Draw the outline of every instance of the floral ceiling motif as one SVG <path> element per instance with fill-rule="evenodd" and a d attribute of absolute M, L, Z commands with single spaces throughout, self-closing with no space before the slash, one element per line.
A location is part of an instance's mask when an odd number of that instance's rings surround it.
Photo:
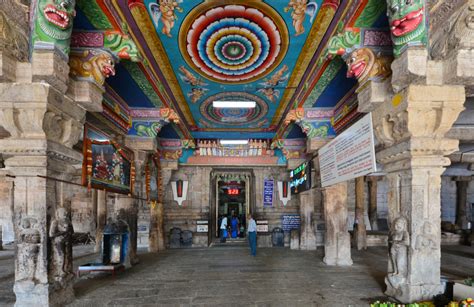
<path fill-rule="evenodd" d="M 266 7 L 267 14 L 257 8 L 235 5 L 216 6 L 205 10 L 208 5 L 204 4 L 196 7 L 187 15 L 180 30 L 180 49 L 185 60 L 194 70 L 205 77 L 215 81 L 226 83 L 247 82 L 260 78 L 272 71 L 284 58 L 289 41 L 286 26 L 282 18 L 270 7 Z"/>

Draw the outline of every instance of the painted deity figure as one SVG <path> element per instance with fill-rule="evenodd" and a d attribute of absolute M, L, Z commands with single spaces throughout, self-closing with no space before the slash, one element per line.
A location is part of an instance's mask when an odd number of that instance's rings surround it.
<path fill-rule="evenodd" d="M 175 13 L 175 10 L 179 12 L 183 11 L 181 7 L 179 7 L 179 1 L 171 0 L 160 0 L 159 3 L 159 7 L 161 15 L 161 20 L 163 24 L 162 31 L 163 34 L 169 37 L 171 37 L 171 31 L 175 24 L 177 17 Z"/>
<path fill-rule="evenodd" d="M 98 155 L 94 164 L 93 171 L 93 177 L 100 179 L 104 179 L 102 180 L 108 179 L 109 175 L 109 166 L 104 156 L 104 154 L 102 150 L 100 154 L 101 155 Z"/>
<path fill-rule="evenodd" d="M 73 18 L 75 17 L 75 0 L 39 0 L 37 4 L 35 15 L 35 24 L 32 36 L 32 40 L 34 48 L 43 48 L 41 47 L 52 48 L 48 46 L 54 45 L 66 55 L 69 55 L 69 43 L 72 31 Z"/>
<path fill-rule="evenodd" d="M 301 0 L 290 0 L 289 4 L 284 8 L 284 12 L 289 12 L 287 11 L 293 10 L 291 14 L 293 21 L 293 26 L 296 32 L 295 35 L 296 36 L 303 34 L 305 30 L 303 23 L 305 19 L 305 14 L 309 16 L 310 18 L 309 22 L 312 23 L 318 11 L 318 6 L 315 1 Z"/>
<path fill-rule="evenodd" d="M 199 101 L 204 95 L 208 90 L 203 88 L 195 87 L 196 88 L 192 88 L 190 92 L 187 95 L 191 100 L 192 103 L 195 103 Z"/>
<path fill-rule="evenodd" d="M 284 75 L 288 70 L 288 67 L 285 63 L 279 70 L 272 75 L 269 80 L 264 83 L 267 85 L 272 86 L 276 86 L 283 82 L 287 80 L 289 75 L 288 74 Z"/>
<path fill-rule="evenodd" d="M 36 269 L 41 240 L 41 236 L 37 226 L 38 224 L 36 219 L 27 217 L 21 220 L 19 238 L 17 246 L 18 250 L 18 259 L 16 264 L 17 266 L 16 281 L 21 281 L 25 280 L 34 282 L 35 278 Z"/>
<path fill-rule="evenodd" d="M 203 86 L 208 85 L 202 81 L 201 78 L 197 77 L 193 74 L 187 69 L 186 70 L 185 66 L 181 65 L 179 68 L 179 69 L 183 74 L 184 75 L 180 75 L 181 79 L 185 82 L 193 86 Z"/>
<path fill-rule="evenodd" d="M 112 171 L 113 179 L 111 180 L 124 184 L 123 162 L 123 159 L 119 153 L 115 152 L 114 152 L 112 160 L 113 164 Z"/>
<path fill-rule="evenodd" d="M 70 274 L 72 274 L 72 236 L 74 232 L 72 224 L 68 216 L 65 208 L 57 208 L 55 216 L 50 225 L 49 236 L 52 242 L 52 255 L 54 275 L 56 280 L 60 280 Z"/>
<path fill-rule="evenodd" d="M 259 89 L 258 92 L 262 93 L 266 98 L 272 102 L 275 102 L 278 97 L 279 99 L 280 91 L 278 90 L 273 89 L 275 88 L 261 88 L 263 89 Z"/>
<path fill-rule="evenodd" d="M 389 76 L 391 73 L 390 65 L 391 61 L 391 57 L 383 56 L 376 56 L 374 52 L 369 48 L 361 48 L 353 51 L 347 59 L 346 63 L 348 67 L 347 74 L 347 78 L 357 78 L 359 83 L 361 84 L 367 80 L 382 80 Z"/>
<path fill-rule="evenodd" d="M 390 0 L 388 2 L 387 11 L 393 44 L 394 46 L 394 54 L 396 58 L 403 52 L 405 48 L 411 45 L 426 45 L 427 41 L 427 31 L 424 1 L 420 0 Z"/>

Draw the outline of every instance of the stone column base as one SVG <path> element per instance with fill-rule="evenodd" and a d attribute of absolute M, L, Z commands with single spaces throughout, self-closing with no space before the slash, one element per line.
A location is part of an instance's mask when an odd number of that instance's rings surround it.
<path fill-rule="evenodd" d="M 15 307 L 46 306 L 64 306 L 72 302 L 75 298 L 74 294 L 73 283 L 71 282 L 66 283 L 65 287 L 59 288 L 54 284 L 36 284 L 32 281 L 25 281 L 23 282 L 16 282 L 14 286 L 14 290 L 16 297 Z"/>
<path fill-rule="evenodd" d="M 351 258 L 350 241 L 350 233 L 342 233 L 337 235 L 337 243 L 329 245 L 327 243 L 325 246 L 325 256 L 322 261 L 327 265 L 334 266 L 350 266 L 354 263 Z"/>
<path fill-rule="evenodd" d="M 393 277 L 387 276 L 385 279 L 386 284 L 388 285 L 385 294 L 397 300 L 402 303 L 411 303 L 417 301 L 427 300 L 431 300 L 434 296 L 439 294 L 443 292 L 442 284 L 433 284 L 413 285 L 407 284 L 402 280 L 397 280 Z M 399 287 L 396 283 L 400 283 Z"/>

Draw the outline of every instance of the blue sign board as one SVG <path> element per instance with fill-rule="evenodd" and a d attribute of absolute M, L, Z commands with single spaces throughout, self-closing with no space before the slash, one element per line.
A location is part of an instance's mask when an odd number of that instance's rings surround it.
<path fill-rule="evenodd" d="M 263 195 L 263 206 L 266 207 L 271 207 L 273 204 L 273 199 L 274 185 L 274 181 L 271 179 L 266 179 L 264 180 Z"/>
<path fill-rule="evenodd" d="M 292 214 L 288 215 L 282 215 L 282 227 L 284 231 L 290 231 L 294 229 L 300 229 L 301 221 L 300 215 L 296 214 Z"/>

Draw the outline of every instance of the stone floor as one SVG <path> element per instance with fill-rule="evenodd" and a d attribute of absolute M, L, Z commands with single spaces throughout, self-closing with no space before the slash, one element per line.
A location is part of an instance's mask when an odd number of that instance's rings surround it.
<path fill-rule="evenodd" d="M 171 250 L 158 254 L 140 254 L 141 263 L 129 270 L 115 277 L 103 274 L 84 275 L 76 284 L 76 301 L 70 306 L 143 306 L 172 305 L 233 306 L 368 306 L 371 301 L 384 298 L 382 290 L 384 286 L 383 281 L 386 269 L 386 249 L 382 247 L 373 247 L 361 252 L 352 250 L 354 263 L 352 267 L 328 267 L 322 263 L 323 249 L 313 252 L 295 251 L 287 249 L 259 249 L 256 257 L 249 257 L 247 247 L 217 247 L 206 249 L 191 249 Z M 474 248 L 463 246 L 443 247 L 442 260 L 442 274 L 448 278 L 459 279 L 474 275 Z M 13 278 L 11 274 L 13 263 L 11 256 L 3 257 L 0 251 L 0 306 L 11 306 L 14 300 L 12 289 Z M 74 260 L 76 265 L 94 260 L 95 254 Z"/>

